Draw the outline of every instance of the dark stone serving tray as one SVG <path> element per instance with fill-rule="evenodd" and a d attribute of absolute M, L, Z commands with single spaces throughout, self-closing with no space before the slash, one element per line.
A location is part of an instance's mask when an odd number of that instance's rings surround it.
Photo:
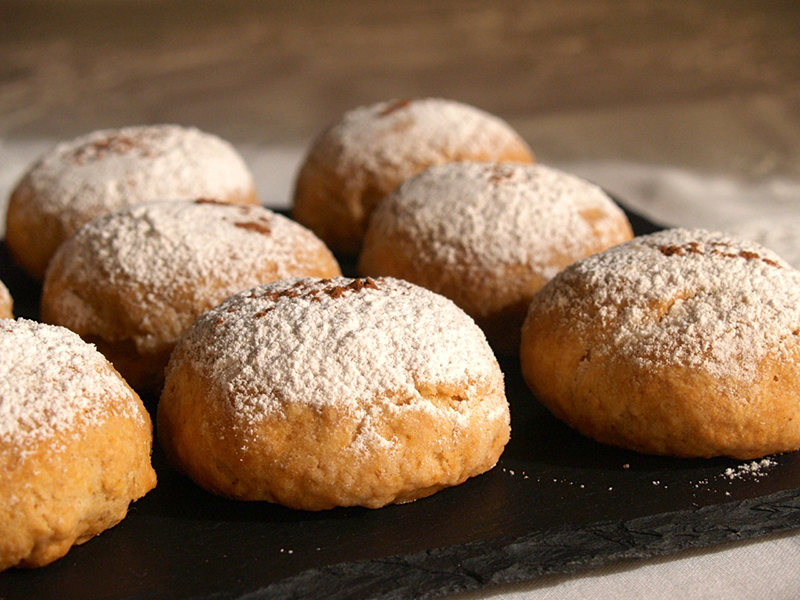
<path fill-rule="evenodd" d="M 0 598 L 61 599 L 137 598 L 225 598 L 418 599 L 593 567 L 626 558 L 653 556 L 800 527 L 800 452 L 778 456 L 753 469 L 749 463 L 726 460 L 687 460 L 651 457 L 604 446 L 582 437 L 552 417 L 526 389 L 516 359 L 502 360 L 512 412 L 512 438 L 497 467 L 488 473 L 414 503 L 375 510 L 352 508 L 310 514 L 264 503 L 243 503 L 211 496 L 168 468 L 157 445 L 153 459 L 160 480 L 155 490 L 133 505 L 125 521 L 42 570 L 11 570 L 0 574 Z M 17 300 L 17 315 L 36 318 L 39 288 L 14 266 L 3 244 L 0 248 L 0 276 Z M 635 215 L 630 215 L 637 234 L 652 231 L 658 227 Z M 156 399 L 147 398 L 151 410 Z"/>

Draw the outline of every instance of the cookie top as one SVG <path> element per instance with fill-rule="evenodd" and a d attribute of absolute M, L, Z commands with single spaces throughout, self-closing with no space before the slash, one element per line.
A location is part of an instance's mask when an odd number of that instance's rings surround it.
<path fill-rule="evenodd" d="M 597 186 L 570 174 L 539 164 L 459 162 L 435 166 L 406 181 L 375 210 L 368 233 L 380 239 L 389 231 L 402 231 L 404 238 L 417 247 L 420 259 L 442 265 L 491 271 L 509 265 L 523 264 L 546 279 L 552 278 L 568 262 L 586 255 L 586 248 L 605 248 L 621 241 L 621 231 L 630 237 L 630 228 L 622 210 Z"/>
<path fill-rule="evenodd" d="M 387 278 L 365 279 L 334 278 L 281 280 L 235 295 L 199 318 L 183 338 L 172 358 L 169 371 L 188 360 L 219 389 L 227 391 L 232 399 L 230 409 L 244 425 L 257 423 L 262 416 L 282 410 L 286 402 L 297 402 L 321 408 L 331 403 L 356 414 L 368 414 L 370 398 L 396 395 L 420 406 L 431 405 L 419 391 L 462 385 L 467 396 L 475 384 L 503 379 L 493 354 L 479 328 L 466 314 L 445 298 L 404 281 Z"/>
<path fill-rule="evenodd" d="M 213 306 L 231 294 L 266 281 L 294 276 L 340 274 L 337 262 L 322 242 L 311 232 L 300 225 L 261 206 L 233 205 L 204 200 L 191 201 L 154 202 L 132 206 L 88 223 L 59 248 L 47 273 L 43 295 L 43 315 L 82 334 L 103 332 L 109 340 L 121 334 L 113 332 L 126 325 L 141 350 L 178 337 L 199 313 Z M 70 294 L 59 292 L 66 286 Z"/>
<path fill-rule="evenodd" d="M 341 145 L 340 169 L 347 174 L 359 168 L 372 173 L 395 169 L 399 174 L 414 166 L 440 164 L 444 159 L 459 160 L 465 157 L 496 156 L 505 153 L 509 146 L 527 146 L 505 121 L 482 110 L 459 102 L 438 98 L 426 98 L 410 100 L 394 100 L 356 108 L 346 113 L 325 135 Z"/>
<path fill-rule="evenodd" d="M 22 183 L 35 191 L 38 211 L 62 215 L 67 233 L 73 232 L 89 218 L 140 202 L 203 198 L 225 199 L 231 196 L 244 197 L 252 192 L 254 184 L 249 170 L 239 155 L 229 143 L 214 135 L 189 127 L 166 125 L 136 126 L 96 131 L 57 145 L 38 160 L 29 171 Z"/>
<path fill-rule="evenodd" d="M 147 287 L 149 292 L 184 286 L 192 287 L 211 281 L 235 278 L 235 274 L 243 275 L 252 271 L 253 265 L 272 263 L 278 280 L 318 266 L 320 251 L 335 265 L 335 260 L 318 238 L 306 228 L 262 206 L 248 205 L 234 205 L 208 200 L 154 202 L 130 207 L 88 223 L 63 248 L 59 267 L 77 280 L 88 280 L 102 275 L 108 286 L 134 281 Z"/>
<path fill-rule="evenodd" d="M 561 273 L 536 297 L 531 310 L 565 310 L 576 316 L 574 327 L 609 330 L 606 347 L 595 350 L 617 353 L 646 367 L 682 366 L 706 371 L 724 382 L 747 382 L 757 378 L 762 361 L 769 355 L 777 360 L 790 359 L 800 340 L 800 273 L 775 254 L 756 243 L 720 233 L 703 230 L 672 229 L 641 237 L 578 262 Z"/>
<path fill-rule="evenodd" d="M 106 360 L 96 349 L 65 328 L 20 319 L 15 320 L 0 320 L 0 433 L 0 445 L 15 449 L 23 455 L 37 444 L 57 434 L 68 434 L 72 431 L 77 436 L 83 428 L 102 423 L 110 413 L 127 416 L 143 422 L 143 416 L 137 407 L 138 398 Z"/>

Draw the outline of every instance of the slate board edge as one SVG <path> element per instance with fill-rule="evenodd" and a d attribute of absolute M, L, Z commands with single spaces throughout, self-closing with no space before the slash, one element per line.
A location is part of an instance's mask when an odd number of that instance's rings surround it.
<path fill-rule="evenodd" d="M 533 580 L 544 575 L 568 574 L 625 560 L 664 556 L 691 548 L 710 547 L 727 542 L 745 540 L 770 534 L 800 528 L 800 496 L 795 489 L 755 499 L 703 507 L 696 510 L 657 514 L 622 522 L 600 522 L 581 527 L 571 527 L 537 532 L 515 539 L 486 540 L 399 556 L 314 568 L 257 590 L 195 597 L 199 599 L 228 598 L 239 600 L 326 598 L 333 600 L 416 600 L 440 598 L 450 594 Z"/>

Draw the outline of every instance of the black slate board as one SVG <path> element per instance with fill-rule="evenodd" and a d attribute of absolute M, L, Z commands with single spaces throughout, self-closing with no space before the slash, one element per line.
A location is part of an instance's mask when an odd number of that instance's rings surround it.
<path fill-rule="evenodd" d="M 137 598 L 233 598 L 418 599 L 593 567 L 625 558 L 652 556 L 800 527 L 800 452 L 772 457 L 769 464 L 751 472 L 747 463 L 725 460 L 683 460 L 646 456 L 599 445 L 567 428 L 540 406 L 524 385 L 516 359 L 501 360 L 512 410 L 512 439 L 495 470 L 416 503 L 373 510 L 350 508 L 310 514 L 267 504 L 234 502 L 207 494 L 168 468 L 158 447 L 153 451 L 159 487 L 134 505 L 125 521 L 43 569 L 13 570 L 0 574 L 0 598 Z M 36 318 L 40 288 L 14 266 L 4 245 L 0 245 L 0 274 L 17 301 L 17 315 Z M 630 215 L 636 233 L 646 233 L 659 228 L 636 215 Z M 156 399 L 145 399 L 152 410 Z"/>

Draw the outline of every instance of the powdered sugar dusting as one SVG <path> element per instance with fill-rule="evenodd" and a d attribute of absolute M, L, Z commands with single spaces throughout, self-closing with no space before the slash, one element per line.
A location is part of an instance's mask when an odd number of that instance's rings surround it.
<path fill-rule="evenodd" d="M 162 338 L 176 337 L 195 319 L 196 313 L 187 314 L 174 323 L 176 331 L 167 331 L 167 315 L 186 303 L 177 300 L 190 292 L 198 313 L 212 306 L 229 295 L 263 282 L 268 274 L 275 279 L 316 274 L 326 267 L 338 274 L 338 266 L 322 242 L 306 228 L 261 206 L 239 206 L 206 201 L 183 202 L 171 201 L 136 205 L 88 223 L 59 249 L 45 283 L 45 295 L 48 299 L 53 272 L 77 290 L 90 286 L 119 291 L 131 304 L 142 308 L 136 312 L 143 320 L 136 328 Z M 70 327 L 79 331 L 90 330 L 91 314 L 81 314 L 77 309 L 71 312 Z M 143 347 L 149 343 L 146 336 L 136 342 Z M 320 253 L 329 259 L 328 264 L 321 264 Z"/>
<path fill-rule="evenodd" d="M 625 215 L 599 187 L 568 174 L 542 165 L 461 162 L 435 166 L 404 182 L 373 214 L 371 227 L 379 240 L 391 231 L 401 231 L 440 263 L 451 264 L 467 263 L 490 269 L 513 264 L 527 264 L 546 278 L 552 277 L 563 267 L 563 256 L 579 258 L 586 254 L 587 240 L 601 247 L 607 247 L 630 238 Z"/>
<path fill-rule="evenodd" d="M 218 137 L 195 129 L 170 125 L 130 127 L 98 131 L 58 145 L 43 156 L 30 170 L 27 181 L 36 190 L 41 212 L 57 215 L 65 223 L 68 233 L 72 233 L 91 218 L 140 202 L 160 200 L 193 199 L 203 197 L 224 199 L 234 195 L 244 196 L 253 189 L 252 176 L 241 158 L 231 145 Z"/>
<path fill-rule="evenodd" d="M 623 354 L 646 365 L 680 365 L 705 371 L 724 380 L 754 381 L 758 377 L 760 361 L 770 354 L 789 361 L 800 340 L 800 274 L 775 254 L 759 245 L 724 234 L 700 230 L 673 229 L 638 238 L 577 263 L 560 274 L 539 297 L 539 302 L 557 304 L 585 314 L 596 314 L 602 324 L 615 332 L 607 350 Z"/>
<path fill-rule="evenodd" d="M 430 98 L 426 99 L 391 101 L 357 108 L 346 113 L 341 120 L 329 133 L 330 138 L 340 140 L 343 150 L 343 173 L 348 174 L 362 169 L 368 172 L 377 173 L 386 169 L 397 172 L 399 181 L 418 171 L 417 165 L 432 165 L 456 159 L 486 155 L 486 159 L 499 158 L 510 147 L 528 148 L 523 140 L 501 119 L 474 107 L 445 99 Z"/>
<path fill-rule="evenodd" d="M 446 298 L 403 281 L 387 278 L 363 279 L 340 278 L 325 280 L 283 280 L 235 295 L 201 317 L 186 333 L 174 355 L 170 370 L 180 361 L 189 360 L 232 398 L 232 410 L 247 422 L 257 423 L 263 415 L 279 409 L 286 399 L 320 408 L 333 403 L 363 420 L 365 445 L 376 443 L 369 426 L 371 416 L 370 399 L 395 395 L 404 399 L 395 410 L 410 406 L 434 408 L 420 393 L 420 387 L 466 385 L 465 398 L 474 397 L 476 385 L 488 383 L 502 389 L 502 374 L 482 332 L 467 315 Z M 507 418 L 507 403 L 496 399 L 489 418 Z"/>
<path fill-rule="evenodd" d="M 69 256 L 61 266 L 78 279 L 87 279 L 104 272 L 111 287 L 125 280 L 139 282 L 151 288 L 165 288 L 219 278 L 241 276 L 253 270 L 254 266 L 268 262 L 275 264 L 277 278 L 284 278 L 314 266 L 315 253 L 324 248 L 323 243 L 304 227 L 261 206 L 239 206 L 203 201 L 189 202 L 157 202 L 137 205 L 89 223 L 61 250 Z"/>
<path fill-rule="evenodd" d="M 135 396 L 96 349 L 65 328 L 20 319 L 0 321 L 0 441 L 24 449 L 57 433 L 71 432 L 78 420 L 85 426 L 101 423 L 110 410 L 136 418 L 142 418 L 138 411 L 133 410 Z M 112 407 L 109 402 L 113 398 L 117 403 Z"/>
<path fill-rule="evenodd" d="M 769 468 L 778 464 L 775 460 L 769 457 L 767 457 L 757 461 L 752 461 L 740 464 L 735 468 L 731 467 L 726 469 L 723 474 L 726 478 L 733 480 L 742 478 L 746 476 L 755 476 L 765 473 Z"/>

